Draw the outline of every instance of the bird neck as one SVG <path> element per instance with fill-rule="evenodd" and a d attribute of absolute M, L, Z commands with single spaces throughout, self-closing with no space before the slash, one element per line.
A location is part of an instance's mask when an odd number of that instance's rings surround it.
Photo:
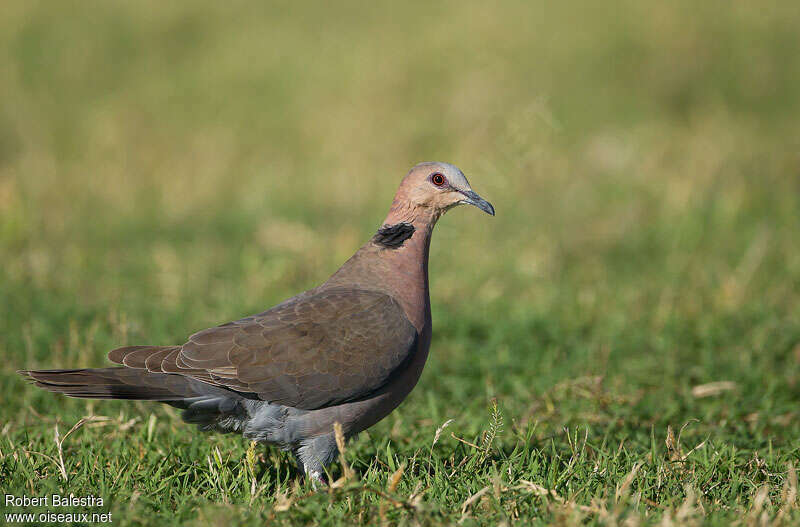
<path fill-rule="evenodd" d="M 421 331 L 430 325 L 430 309 L 428 267 L 430 245 L 433 229 L 440 215 L 428 207 L 410 207 L 395 201 L 385 219 L 383 226 L 373 238 L 368 245 L 376 249 L 377 256 L 381 262 L 382 280 L 401 304 L 412 323 Z M 395 243 L 382 243 L 381 232 L 387 229 L 399 232 L 398 236 L 389 239 Z"/>
<path fill-rule="evenodd" d="M 421 332 L 430 330 L 430 310 L 428 272 L 428 259 L 432 232 L 439 215 L 433 213 L 428 209 L 410 210 L 400 215 L 393 205 L 383 225 L 373 237 L 325 283 L 322 287 L 335 287 L 343 285 L 353 286 L 385 292 L 397 300 L 414 326 Z"/>
<path fill-rule="evenodd" d="M 401 223 L 411 224 L 420 226 L 427 225 L 432 229 L 442 213 L 441 211 L 429 206 L 415 205 L 402 197 L 396 196 L 393 201 L 383 225 L 393 225 Z"/>

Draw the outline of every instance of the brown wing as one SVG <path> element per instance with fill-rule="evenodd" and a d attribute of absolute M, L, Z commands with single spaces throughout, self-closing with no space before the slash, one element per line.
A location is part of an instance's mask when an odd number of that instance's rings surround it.
<path fill-rule="evenodd" d="M 417 333 L 397 302 L 386 294 L 365 290 L 331 289 L 300 295 L 263 313 L 196 333 L 181 347 L 130 347 L 112 351 L 109 357 L 116 362 L 156 372 L 177 373 L 205 382 L 242 392 L 256 394 L 260 399 L 303 409 L 315 409 L 363 397 L 383 386 L 415 350 Z"/>

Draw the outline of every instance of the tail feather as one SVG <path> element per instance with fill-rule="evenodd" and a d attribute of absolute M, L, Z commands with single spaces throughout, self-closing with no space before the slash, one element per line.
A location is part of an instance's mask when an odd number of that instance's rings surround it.
<path fill-rule="evenodd" d="M 17 372 L 42 389 L 75 398 L 94 399 L 112 399 L 158 401 L 182 409 L 182 416 L 185 421 L 195 424 L 202 430 L 214 430 L 227 432 L 243 430 L 250 418 L 248 408 L 254 403 L 246 399 L 258 399 L 254 394 L 237 392 L 227 386 L 221 386 L 208 382 L 212 378 L 204 371 L 181 368 L 175 365 L 175 358 L 181 347 L 169 346 L 130 346 L 113 350 L 109 355 L 111 360 L 124 366 L 93 369 L 27 370 Z"/>
<path fill-rule="evenodd" d="M 232 392 L 219 388 L 179 375 L 156 373 L 124 367 L 113 368 L 58 370 L 34 370 L 17 372 L 30 380 L 37 386 L 46 390 L 78 398 L 143 400 L 164 401 L 178 401 L 188 398 L 223 393 L 230 397 Z"/>
<path fill-rule="evenodd" d="M 227 432 L 242 431 L 250 418 L 246 407 L 247 403 L 240 399 L 234 399 L 229 397 L 210 396 L 187 399 L 183 400 L 180 405 L 174 405 L 183 408 L 182 418 L 185 422 L 195 424 L 203 431 L 212 431 Z"/>

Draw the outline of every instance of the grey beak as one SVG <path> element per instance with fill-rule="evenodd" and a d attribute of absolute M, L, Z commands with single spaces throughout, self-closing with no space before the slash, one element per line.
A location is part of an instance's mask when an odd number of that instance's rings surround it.
<path fill-rule="evenodd" d="M 494 216 L 495 212 L 494 208 L 490 203 L 479 196 L 478 194 L 471 190 L 466 191 L 459 191 L 466 198 L 461 202 L 473 205 L 490 215 Z"/>

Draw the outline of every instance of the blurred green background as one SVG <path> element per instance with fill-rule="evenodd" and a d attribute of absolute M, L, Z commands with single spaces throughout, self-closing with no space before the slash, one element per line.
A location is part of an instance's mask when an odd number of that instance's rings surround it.
<path fill-rule="evenodd" d="M 15 369 L 102 366 L 106 352 L 119 344 L 178 344 L 195 330 L 257 312 L 322 281 L 379 227 L 401 176 L 419 160 L 454 162 L 498 211 L 495 219 L 465 208 L 449 213 L 436 227 L 430 265 L 435 338 L 426 372 L 407 402 L 353 447 L 365 466 L 389 444 L 402 457 L 429 445 L 436 427 L 451 417 L 456 436 L 478 438 L 487 421 L 487 401 L 496 396 L 506 423 L 497 447 L 508 454 L 521 441 L 512 432 L 539 421 L 530 448 L 551 451 L 546 470 L 522 463 L 519 475 L 572 497 L 581 504 L 614 489 L 635 462 L 663 447 L 668 428 L 686 427 L 683 440 L 730 450 L 728 473 L 706 452 L 709 473 L 675 480 L 672 491 L 655 487 L 656 467 L 634 485 L 643 496 L 668 508 L 681 504 L 692 484 L 711 518 L 750 508 L 755 490 L 766 484 L 777 512 L 787 463 L 798 461 L 800 351 L 800 11 L 796 2 L 616 2 L 389 3 L 5 1 L 0 18 L 0 350 L 0 475 L 13 489 L 91 489 L 99 477 L 77 462 L 75 483 L 63 485 L 52 463 L 20 453 L 26 449 L 53 454 L 52 427 L 57 415 L 65 430 L 89 412 L 146 420 L 152 405 L 71 401 L 24 386 Z M 120 522 L 162 518 L 163 508 L 147 496 L 148 471 L 162 462 L 141 433 L 86 429 L 68 440 L 75 459 L 86 452 L 108 468 L 119 461 L 142 480 L 107 487 L 119 501 L 137 490 L 144 495 Z M 632 442 L 620 473 L 548 480 L 563 471 L 559 452 L 572 445 L 564 428 L 578 427 L 610 454 L 622 440 Z M 213 444 L 241 456 L 247 445 L 233 437 L 202 436 L 167 416 L 148 434 L 191 447 L 202 465 Z M 218 500 L 210 490 L 204 500 L 179 487 L 165 506 L 187 521 Z M 456 490 L 426 497 L 459 520 L 462 502 L 482 486 L 468 481 Z M 520 517 L 546 519 L 553 512 L 532 495 Z M 510 511 L 501 499 L 469 521 L 495 521 Z M 443 457 L 468 448 L 445 433 Z M 707 398 L 694 388 L 717 381 L 731 382 Z M 756 452 L 768 477 L 748 463 Z M 354 520 L 344 508 L 327 520 Z"/>

